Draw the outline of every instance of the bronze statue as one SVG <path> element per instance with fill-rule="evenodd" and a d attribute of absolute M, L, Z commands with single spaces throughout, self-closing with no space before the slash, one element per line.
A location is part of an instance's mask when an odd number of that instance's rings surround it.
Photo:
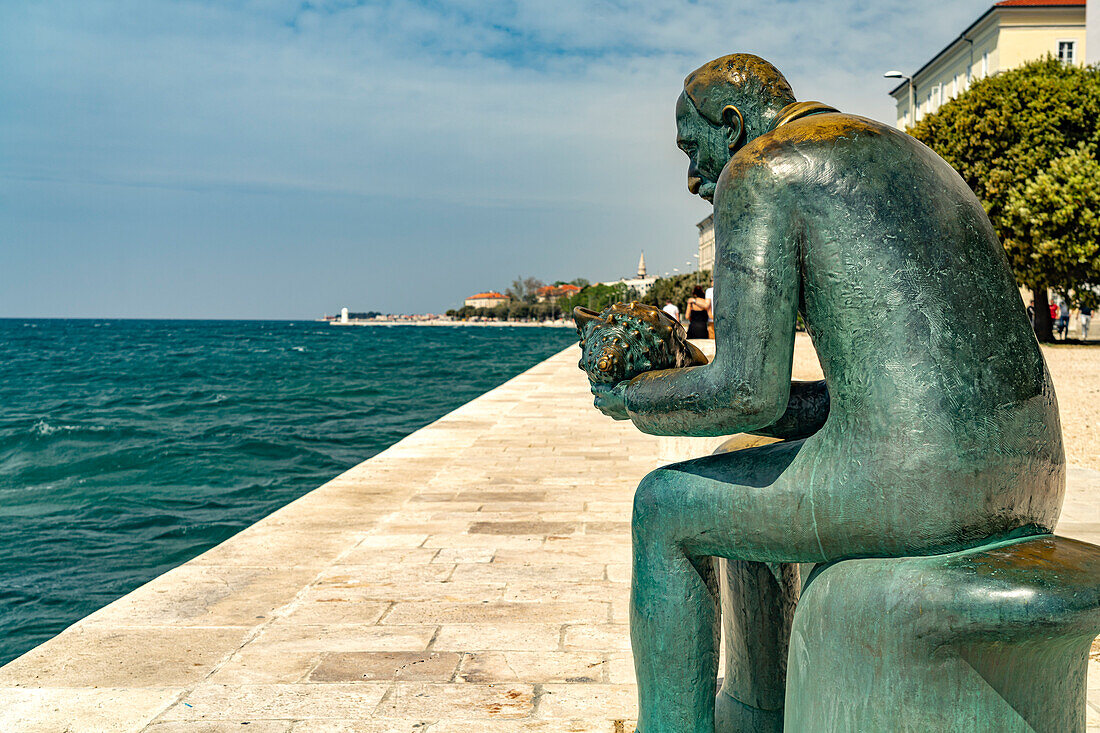
<path fill-rule="evenodd" d="M 892 127 L 815 102 L 798 102 L 781 72 L 756 55 L 734 54 L 709 63 L 689 75 L 676 105 L 677 144 L 688 157 L 688 190 L 714 203 L 716 245 L 714 304 L 716 354 L 710 364 L 649 371 L 611 383 L 592 381 L 598 409 L 654 435 L 719 436 L 756 431 L 785 441 L 697 459 L 655 470 L 641 482 L 634 499 L 631 633 L 639 690 L 639 733 L 708 731 L 755 731 L 782 730 L 788 636 L 800 584 L 795 563 L 830 563 L 848 558 L 896 558 L 958 552 L 1052 532 L 1059 513 L 1065 484 L 1065 462 L 1054 390 L 1003 250 L 978 199 L 950 166 L 926 146 Z M 795 320 L 800 313 L 820 357 L 825 381 L 791 384 Z M 728 661 L 722 691 L 716 696 L 720 614 L 725 616 Z M 725 571 L 717 572 L 711 558 L 726 558 Z M 727 595 L 720 613 L 719 574 Z M 581 364 L 592 362 L 590 336 Z"/>

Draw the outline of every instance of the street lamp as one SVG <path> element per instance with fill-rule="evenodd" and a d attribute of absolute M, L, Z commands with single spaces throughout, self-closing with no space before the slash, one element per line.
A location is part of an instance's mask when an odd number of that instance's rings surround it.
<path fill-rule="evenodd" d="M 909 113 L 911 120 L 911 125 L 915 125 L 916 121 L 916 112 L 914 104 L 915 97 L 914 90 L 914 86 L 912 77 L 907 76 L 896 70 L 892 70 L 883 74 L 884 78 L 903 79 L 907 81 L 909 101 Z"/>

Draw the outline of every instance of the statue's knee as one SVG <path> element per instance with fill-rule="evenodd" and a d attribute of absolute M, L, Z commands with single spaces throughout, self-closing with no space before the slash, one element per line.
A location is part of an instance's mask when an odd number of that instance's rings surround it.
<path fill-rule="evenodd" d="M 643 478 L 635 492 L 632 513 L 632 534 L 635 540 L 651 540 L 668 525 L 675 497 L 675 493 L 671 485 L 673 481 L 672 472 L 662 468 L 651 472 Z"/>

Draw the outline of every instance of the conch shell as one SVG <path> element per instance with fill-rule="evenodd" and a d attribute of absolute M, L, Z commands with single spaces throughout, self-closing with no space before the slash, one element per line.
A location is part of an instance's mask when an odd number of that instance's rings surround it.
<path fill-rule="evenodd" d="M 687 341 L 683 326 L 659 308 L 635 302 L 613 304 L 600 313 L 581 307 L 574 308 L 573 317 L 581 339 L 582 355 L 579 365 L 588 375 L 592 385 L 614 385 L 647 371 L 707 364 L 706 357 L 695 347 Z"/>

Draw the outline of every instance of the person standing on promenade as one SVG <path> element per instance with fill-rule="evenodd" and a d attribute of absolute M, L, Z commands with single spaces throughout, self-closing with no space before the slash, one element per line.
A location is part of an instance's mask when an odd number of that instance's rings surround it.
<path fill-rule="evenodd" d="M 680 310 L 678 306 L 670 300 L 663 306 L 662 310 L 671 316 L 675 321 L 680 322 Z"/>
<path fill-rule="evenodd" d="M 704 297 L 704 291 L 701 286 L 697 285 L 693 289 L 692 295 L 687 302 L 687 313 L 688 323 L 687 338 L 692 339 L 703 339 L 708 338 L 708 325 L 710 309 L 710 301 Z"/>
<path fill-rule="evenodd" d="M 705 293 L 705 297 L 708 302 L 708 325 L 707 323 L 708 338 L 713 339 L 715 338 L 714 322 L 713 315 L 713 302 L 714 282 L 712 277 L 711 286 L 706 289 Z"/>
<path fill-rule="evenodd" d="M 1059 304 L 1058 331 L 1063 341 L 1068 337 L 1068 331 L 1070 316 L 1070 310 L 1068 304 L 1065 300 L 1061 300 Z"/>
<path fill-rule="evenodd" d="M 1079 310 L 1079 322 L 1081 333 L 1081 341 L 1087 340 L 1088 336 L 1088 331 L 1091 321 L 1092 311 L 1090 307 L 1083 305 Z"/>

